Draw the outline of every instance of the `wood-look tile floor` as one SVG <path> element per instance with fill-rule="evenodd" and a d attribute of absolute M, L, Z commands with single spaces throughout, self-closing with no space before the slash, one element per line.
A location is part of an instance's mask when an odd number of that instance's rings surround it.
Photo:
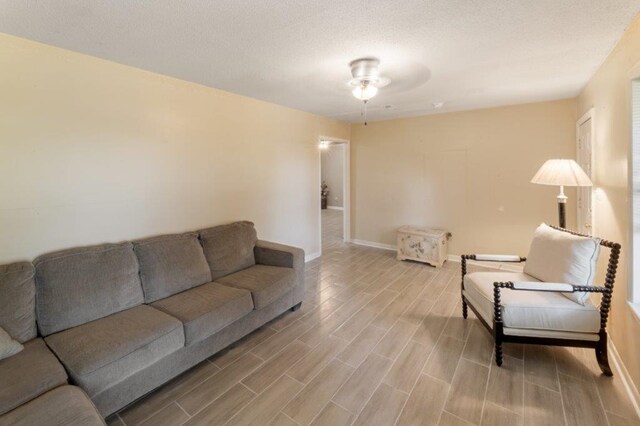
<path fill-rule="evenodd" d="M 509 345 L 501 369 L 494 364 L 491 336 L 471 314 L 468 320 L 462 320 L 459 298 L 459 263 L 450 263 L 439 269 L 416 263 L 396 261 L 393 252 L 341 243 L 342 220 L 341 211 L 323 211 L 323 256 L 307 264 L 306 273 L 307 294 L 301 310 L 284 314 L 222 352 L 215 355 L 109 419 L 109 424 L 150 425 L 514 425 L 640 425 L 619 377 L 608 378 L 601 375 L 592 351 L 580 349 Z"/>

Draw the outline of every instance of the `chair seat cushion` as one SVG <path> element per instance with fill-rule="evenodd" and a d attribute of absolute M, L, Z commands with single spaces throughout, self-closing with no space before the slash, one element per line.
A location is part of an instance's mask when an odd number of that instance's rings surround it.
<path fill-rule="evenodd" d="M 40 337 L 24 343 L 24 349 L 15 355 L 0 361 L 0 414 L 7 412 L 35 398 L 51 389 L 67 383 L 67 375 L 63 367 Z"/>
<path fill-rule="evenodd" d="M 519 291 L 502 288 L 501 293 L 501 302 L 504 327 L 510 328 L 543 330 L 586 333 L 598 333 L 600 326 L 600 314 L 598 309 L 588 301 L 583 305 L 564 297 L 562 293 L 534 291 Z M 464 276 L 464 295 L 488 324 L 492 326 L 494 309 L 493 282 L 519 281 L 539 281 L 525 273 L 509 272 L 476 272 Z"/>
<path fill-rule="evenodd" d="M 177 318 L 184 324 L 185 344 L 188 346 L 206 338 L 246 315 L 254 309 L 250 291 L 225 286 L 215 283 L 207 283 L 158 301 L 152 304 L 152 306 Z"/>
<path fill-rule="evenodd" d="M 184 337 L 182 323 L 175 318 L 150 306 L 142 305 L 46 337 L 47 343 L 67 368 L 73 380 L 92 396 L 177 350 L 184 346 Z"/>
<path fill-rule="evenodd" d="M 75 386 L 65 385 L 56 388 L 0 417 L 0 425 L 25 426 L 41 425 L 56 426 L 82 426 L 105 425 L 104 421 L 92 402 L 82 390 Z"/>
<path fill-rule="evenodd" d="M 251 292 L 255 309 L 261 309 L 283 296 L 295 286 L 296 282 L 294 269 L 292 268 L 262 265 L 255 265 L 250 267 L 218 279 L 215 281 L 225 285 L 248 290 Z"/>

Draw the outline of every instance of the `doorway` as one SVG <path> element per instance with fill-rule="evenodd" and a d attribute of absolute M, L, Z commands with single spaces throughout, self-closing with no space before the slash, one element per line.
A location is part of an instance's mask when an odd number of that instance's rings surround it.
<path fill-rule="evenodd" d="M 593 166 L 593 109 L 591 109 L 579 119 L 576 126 L 577 144 L 577 162 L 589 177 L 593 180 L 592 172 Z M 594 231 L 593 228 L 593 206 L 592 187 L 577 187 L 577 231 L 584 234 L 592 235 Z"/>
<path fill-rule="evenodd" d="M 332 248 L 340 247 L 350 239 L 349 219 L 350 215 L 350 198 L 349 183 L 350 179 L 349 154 L 349 141 L 326 137 L 321 137 L 319 142 L 321 195 L 320 228 L 321 248 L 323 252 Z"/>

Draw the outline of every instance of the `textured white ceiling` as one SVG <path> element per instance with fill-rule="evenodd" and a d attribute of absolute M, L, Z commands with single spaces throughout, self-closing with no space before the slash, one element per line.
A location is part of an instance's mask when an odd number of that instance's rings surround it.
<path fill-rule="evenodd" d="M 360 121 L 360 103 L 352 97 L 346 83 L 350 79 L 349 60 L 371 55 L 381 59 L 381 71 L 393 81 L 370 102 L 369 119 L 376 120 L 437 112 L 432 103 L 446 102 L 440 112 L 563 98 L 576 95 L 611 50 L 640 9 L 640 0 L 229 0 L 54 0 L 0 0 L 0 31 L 125 64 L 345 121 Z"/>

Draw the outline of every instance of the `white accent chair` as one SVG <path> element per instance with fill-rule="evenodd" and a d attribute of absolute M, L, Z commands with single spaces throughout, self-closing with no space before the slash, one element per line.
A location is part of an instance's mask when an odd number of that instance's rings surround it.
<path fill-rule="evenodd" d="M 467 319 L 467 307 L 471 308 L 481 322 L 493 335 L 495 342 L 495 359 L 498 366 L 503 363 L 502 344 L 506 342 L 594 348 L 599 366 L 605 375 L 611 376 L 612 372 L 608 362 L 606 329 L 620 249 L 619 244 L 580 234 L 560 228 L 542 224 L 536 229 L 527 258 L 508 255 L 461 255 L 462 276 L 461 289 L 463 317 Z M 523 272 L 475 272 L 467 274 L 467 264 L 468 260 L 494 262 L 526 262 Z M 604 286 L 593 286 L 597 262 L 601 247 L 610 248 L 610 255 Z M 602 293 L 600 307 L 594 305 L 589 297 L 591 293 Z"/>

